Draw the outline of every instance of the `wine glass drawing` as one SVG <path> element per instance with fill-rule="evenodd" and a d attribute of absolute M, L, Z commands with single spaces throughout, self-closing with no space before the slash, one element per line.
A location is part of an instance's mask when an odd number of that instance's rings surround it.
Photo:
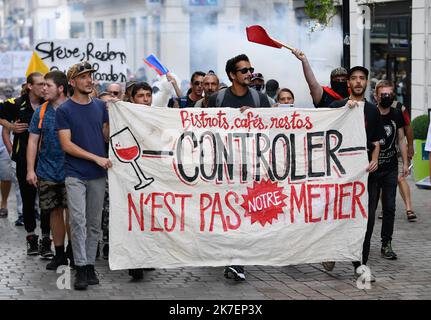
<path fill-rule="evenodd" d="M 136 160 L 140 159 L 141 149 L 135 137 L 132 133 L 128 127 L 127 127 L 111 136 L 111 147 L 115 155 L 120 162 L 127 163 L 131 164 L 139 180 L 138 184 L 134 186 L 135 190 L 139 190 L 144 188 L 154 182 L 154 178 L 150 177 L 151 178 L 146 177 Z"/>

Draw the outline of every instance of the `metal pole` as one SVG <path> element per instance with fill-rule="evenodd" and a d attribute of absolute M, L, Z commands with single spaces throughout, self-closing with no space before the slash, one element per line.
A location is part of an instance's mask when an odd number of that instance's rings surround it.
<path fill-rule="evenodd" d="M 349 0 L 343 0 L 342 5 L 342 13 L 343 35 L 343 67 L 347 69 L 351 68 L 350 67 L 350 7 Z"/>

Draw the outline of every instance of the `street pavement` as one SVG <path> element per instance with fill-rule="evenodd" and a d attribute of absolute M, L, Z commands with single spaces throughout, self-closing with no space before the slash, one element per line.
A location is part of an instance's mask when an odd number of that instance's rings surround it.
<path fill-rule="evenodd" d="M 350 262 L 337 263 L 333 272 L 326 272 L 320 264 L 309 264 L 283 267 L 251 266 L 246 267 L 247 282 L 236 282 L 223 278 L 223 267 L 160 269 L 146 272 L 142 281 L 134 282 L 125 270 L 119 271 L 110 271 L 107 261 L 100 257 L 96 263 L 96 269 L 99 273 L 100 285 L 91 286 L 85 291 L 73 291 L 73 270 L 70 284 L 68 280 L 68 267 L 63 274 L 45 270 L 46 260 L 26 255 L 25 231 L 23 227 L 15 227 L 16 213 L 14 198 L 11 191 L 8 218 L 0 219 L 0 300 L 44 299 L 77 300 L 98 300 L 102 299 L 117 300 L 159 299 L 168 300 L 245 300 L 317 300 L 358 300 L 381 299 L 402 300 L 431 299 L 431 190 L 418 190 L 410 180 L 415 213 L 419 216 L 417 222 L 408 222 L 400 196 L 398 195 L 393 247 L 399 259 L 391 262 L 380 257 L 380 240 L 381 220 L 377 219 L 373 235 L 369 266 L 377 279 L 377 283 L 358 285 L 353 275 L 353 268 Z"/>

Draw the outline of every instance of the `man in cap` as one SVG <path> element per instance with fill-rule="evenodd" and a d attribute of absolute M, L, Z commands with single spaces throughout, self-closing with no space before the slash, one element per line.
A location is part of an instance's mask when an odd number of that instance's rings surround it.
<path fill-rule="evenodd" d="M 265 81 L 263 76 L 262 73 L 253 73 L 250 86 L 260 92 L 264 92 L 263 91 L 265 88 Z"/>
<path fill-rule="evenodd" d="M 96 98 L 90 98 L 93 88 L 93 82 L 92 73 L 96 71 L 87 61 L 72 65 L 67 74 L 68 81 L 74 90 L 74 94 L 64 103 L 58 109 L 56 113 L 56 126 L 62 148 L 65 152 L 65 181 L 67 193 L 73 253 L 75 259 L 76 275 L 74 286 L 76 290 L 85 290 L 88 285 L 94 285 L 99 283 L 94 267 L 100 230 L 105 188 L 106 170 L 112 166 L 111 160 L 106 157 L 105 143 L 109 137 L 108 113 L 104 102 Z"/>
<path fill-rule="evenodd" d="M 331 88 L 319 84 L 312 70 L 310 63 L 304 53 L 298 49 L 294 49 L 292 52 L 302 63 L 304 75 L 308 84 L 315 108 L 328 108 L 332 102 L 342 100 L 349 96 L 348 85 L 347 86 L 348 73 L 346 69 L 341 67 L 332 70 L 330 77 L 331 84 Z"/>

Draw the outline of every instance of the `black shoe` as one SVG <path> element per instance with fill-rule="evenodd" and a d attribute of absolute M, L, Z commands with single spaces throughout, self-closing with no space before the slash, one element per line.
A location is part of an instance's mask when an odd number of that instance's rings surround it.
<path fill-rule="evenodd" d="M 67 258 L 66 258 L 65 254 L 61 254 L 63 255 L 57 255 L 47 264 L 46 269 L 49 270 L 57 270 L 58 267 L 62 265 L 63 265 L 67 266 L 68 264 Z"/>
<path fill-rule="evenodd" d="M 94 266 L 95 265 L 88 265 L 86 266 L 87 274 L 87 279 L 88 285 L 95 285 L 99 284 L 99 280 L 96 273 Z"/>
<path fill-rule="evenodd" d="M 0 211 L 0 218 L 7 218 L 8 214 L 8 209 L 6 208 L 1 208 Z"/>
<path fill-rule="evenodd" d="M 102 251 L 103 253 L 103 259 L 108 260 L 109 258 L 109 244 L 105 244 L 103 247 Z"/>
<path fill-rule="evenodd" d="M 397 258 L 397 257 L 396 253 L 392 250 L 391 244 L 389 241 L 388 243 L 383 245 L 381 249 L 381 256 L 386 259 L 391 260 L 396 260 Z"/>
<path fill-rule="evenodd" d="M 38 241 L 38 236 L 36 235 L 30 235 L 26 237 L 27 243 L 27 255 L 37 255 L 39 254 Z"/>
<path fill-rule="evenodd" d="M 245 280 L 245 276 L 244 267 L 240 266 L 226 266 L 224 270 L 224 274 L 225 278 L 229 279 L 233 279 L 236 281 L 243 281 Z"/>
<path fill-rule="evenodd" d="M 66 256 L 69 261 L 69 265 L 73 270 L 75 267 L 75 265 L 74 260 L 72 247 L 70 243 L 69 243 L 66 248 L 66 253 L 65 251 Z"/>
<path fill-rule="evenodd" d="M 51 249 L 51 244 L 52 242 L 50 238 L 49 237 L 45 237 L 39 241 L 39 253 L 43 259 L 51 259 L 54 255 L 53 251 Z"/>
<path fill-rule="evenodd" d="M 15 226 L 24 226 L 23 218 L 22 215 L 19 215 L 19 217 L 15 222 Z"/>
<path fill-rule="evenodd" d="M 137 269 L 129 269 L 129 274 L 133 279 L 134 280 L 139 280 L 143 279 L 143 271 L 145 271 L 141 268 Z"/>
<path fill-rule="evenodd" d="M 88 286 L 87 277 L 87 267 L 85 266 L 76 266 L 76 270 L 75 281 L 74 286 L 75 290 L 86 290 Z"/>

